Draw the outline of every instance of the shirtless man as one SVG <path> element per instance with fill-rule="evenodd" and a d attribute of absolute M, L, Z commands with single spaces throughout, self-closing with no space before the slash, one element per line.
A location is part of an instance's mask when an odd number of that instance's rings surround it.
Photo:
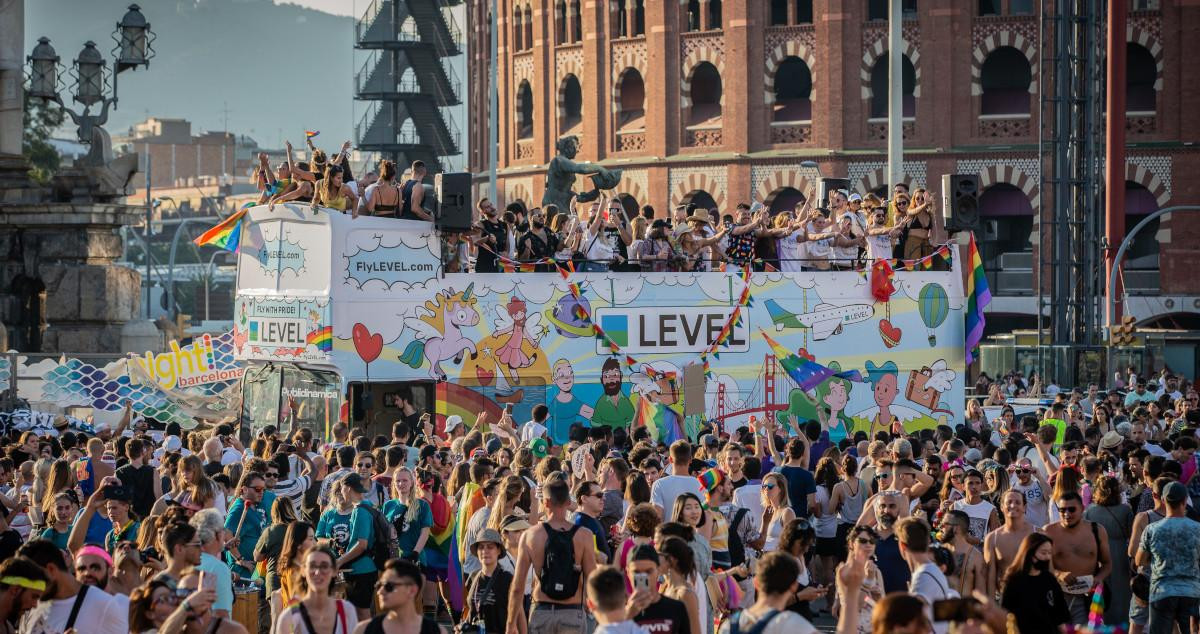
<path fill-rule="evenodd" d="M 583 594 L 586 579 L 596 567 L 595 552 L 590 531 L 579 531 L 574 523 L 566 520 L 570 499 L 570 490 L 565 480 L 552 480 L 542 488 L 543 501 L 550 518 L 522 534 L 509 599 L 509 608 L 506 632 L 520 634 L 550 634 L 561 632 L 572 634 L 583 634 L 588 631 L 587 619 L 582 607 Z M 577 579 L 574 595 L 565 600 L 552 599 L 542 590 L 541 581 L 546 572 L 543 568 L 546 547 L 550 531 L 571 532 Z M 535 575 L 532 609 L 529 618 L 525 619 L 524 592 L 527 576 L 532 568 Z"/>
<path fill-rule="evenodd" d="M 945 514 L 942 523 L 942 534 L 940 540 L 954 556 L 955 566 L 954 573 L 947 576 L 952 589 L 956 590 L 960 596 L 970 597 L 975 589 L 986 591 L 987 584 L 983 556 L 979 549 L 967 541 L 969 517 L 961 511 L 952 510 Z"/>
<path fill-rule="evenodd" d="M 1030 523 L 1027 518 L 1025 497 L 1018 491 L 1010 489 L 1002 498 L 1002 510 L 1005 520 L 1003 525 L 987 534 L 984 539 L 983 548 L 987 586 L 985 592 L 988 597 L 996 597 L 999 593 L 999 589 L 1008 568 L 1015 558 L 1021 543 L 1026 536 L 1036 531 L 1036 526 Z"/>
<path fill-rule="evenodd" d="M 914 500 L 918 500 L 932 485 L 934 481 L 932 477 L 922 471 L 911 459 L 904 458 L 896 461 L 884 459 L 878 463 L 876 474 L 879 484 L 879 491 L 898 491 L 905 497 L 906 503 L 902 504 L 898 514 L 900 518 L 909 516 L 914 508 Z M 874 526 L 876 522 L 875 515 L 875 502 L 879 493 L 867 500 L 857 524 Z"/>
<path fill-rule="evenodd" d="M 1091 589 L 1101 582 L 1105 582 L 1111 571 L 1111 562 L 1106 531 L 1103 526 L 1083 519 L 1083 501 L 1076 492 L 1065 492 L 1055 501 L 1061 518 L 1059 522 L 1046 524 L 1042 531 L 1053 540 L 1053 555 L 1052 566 L 1063 587 L 1071 617 L 1071 624 L 1086 625 L 1091 599 Z"/>

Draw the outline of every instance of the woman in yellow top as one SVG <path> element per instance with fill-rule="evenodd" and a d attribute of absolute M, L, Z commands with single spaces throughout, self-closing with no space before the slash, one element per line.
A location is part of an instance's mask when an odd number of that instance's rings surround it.
<path fill-rule="evenodd" d="M 354 218 L 358 217 L 358 198 L 350 187 L 343 182 L 343 171 L 339 166 L 330 164 L 326 166 L 322 179 L 317 181 L 314 187 L 313 201 L 311 206 L 313 211 L 322 206 L 344 212 L 351 211 Z"/>
<path fill-rule="evenodd" d="M 283 540 L 281 553 L 277 565 L 277 572 L 279 580 L 279 588 L 277 598 L 272 592 L 272 620 L 285 608 L 296 602 L 303 592 L 300 580 L 302 570 L 303 556 L 315 543 L 313 528 L 307 521 L 296 521 L 289 525 Z M 282 504 L 288 500 L 280 500 Z"/>

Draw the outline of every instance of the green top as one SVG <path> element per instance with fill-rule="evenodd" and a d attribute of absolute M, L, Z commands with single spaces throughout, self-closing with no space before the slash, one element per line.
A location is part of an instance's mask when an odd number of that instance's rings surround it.
<path fill-rule="evenodd" d="M 596 402 L 591 419 L 592 427 L 598 426 L 617 427 L 625 428 L 629 427 L 634 417 L 634 407 L 628 396 L 618 395 L 617 404 L 614 405 L 612 399 L 606 395 L 602 395 Z"/>
<path fill-rule="evenodd" d="M 377 568 L 371 556 L 371 548 L 375 540 L 373 533 L 373 524 L 371 512 L 363 507 L 368 504 L 364 501 L 353 509 L 350 516 L 349 531 L 349 537 L 347 551 L 354 548 L 358 540 L 365 540 L 367 550 L 348 564 L 348 573 L 353 574 L 361 574 L 375 572 Z"/>

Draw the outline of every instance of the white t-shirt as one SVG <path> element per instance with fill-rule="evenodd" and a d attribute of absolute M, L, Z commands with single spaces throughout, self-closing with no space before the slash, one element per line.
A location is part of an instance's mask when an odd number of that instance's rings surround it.
<path fill-rule="evenodd" d="M 585 227 L 582 239 L 582 246 L 587 249 L 585 253 L 585 259 L 590 262 L 599 263 L 606 263 L 612 261 L 617 251 L 610 243 L 605 234 L 605 230 L 602 226 L 598 235 L 594 235 Z"/>
<path fill-rule="evenodd" d="M 96 587 L 88 587 L 74 625 L 75 631 L 85 631 L 89 634 L 125 634 L 129 633 L 128 620 L 128 606 L 124 606 L 111 595 Z M 41 601 L 21 618 L 19 631 L 23 634 L 58 634 L 64 631 L 77 596 L 73 596 L 65 599 Z"/>
<path fill-rule="evenodd" d="M 224 447 L 220 459 L 220 463 L 223 467 L 232 464 L 240 463 L 244 455 L 237 450 L 231 447 Z"/>
<path fill-rule="evenodd" d="M 803 235 L 803 230 L 797 230 L 787 236 L 777 240 L 777 250 L 780 262 L 780 270 L 784 272 L 798 272 L 802 271 L 803 264 L 802 260 L 806 257 L 807 251 L 805 243 L 797 241 L 799 237 Z"/>
<path fill-rule="evenodd" d="M 797 613 L 785 610 L 777 612 L 771 619 L 766 627 L 762 630 L 762 634 L 814 634 L 818 632 L 811 623 Z M 740 631 L 745 632 L 754 626 L 767 612 L 757 607 L 750 607 L 738 613 L 738 623 Z M 728 634 L 731 629 L 731 621 L 727 620 L 719 629 L 720 634 Z"/>
<path fill-rule="evenodd" d="M 1044 526 L 1048 521 L 1048 505 L 1049 497 L 1047 493 L 1035 479 L 1031 479 L 1029 485 L 1022 485 L 1014 479 L 1010 489 L 1023 493 L 1026 499 L 1026 520 L 1036 527 Z"/>
<path fill-rule="evenodd" d="M 669 475 L 660 478 L 653 483 L 651 494 L 651 501 L 663 509 L 664 519 L 668 521 L 673 509 L 676 498 L 685 493 L 694 493 L 700 500 L 704 500 L 698 479 L 691 476 Z"/>
<path fill-rule="evenodd" d="M 975 504 L 968 504 L 965 498 L 953 502 L 953 508 L 967 514 L 969 518 L 969 533 L 974 537 L 982 541 L 988 530 L 988 522 L 992 512 L 996 509 L 991 503 L 986 500 L 982 500 Z"/>
<path fill-rule="evenodd" d="M 763 510 L 761 498 L 762 483 L 744 485 L 734 490 L 732 500 L 734 506 L 748 509 L 748 512 L 742 522 L 748 522 L 755 532 L 761 532 L 762 528 L 760 524 Z"/>
<path fill-rule="evenodd" d="M 531 420 L 522 425 L 520 431 L 520 437 L 522 444 L 527 443 L 532 439 L 544 436 L 548 432 L 547 427 L 535 421 Z"/>
<path fill-rule="evenodd" d="M 882 235 L 866 235 L 868 257 L 873 260 L 884 259 L 891 259 L 893 256 L 893 248 L 892 237 L 886 233 Z"/>
<path fill-rule="evenodd" d="M 959 597 L 958 593 L 950 588 L 949 584 L 943 573 L 935 564 L 925 563 L 913 570 L 909 586 L 909 592 L 923 599 L 926 603 L 926 615 L 933 624 L 934 630 L 937 634 L 947 634 L 950 625 L 946 622 L 933 622 L 931 606 L 935 601 Z"/>
<path fill-rule="evenodd" d="M 279 615 L 274 632 L 278 634 L 310 634 L 307 628 L 304 624 L 298 608 L 294 606 L 288 608 Z M 335 623 L 332 634 L 349 634 L 354 631 L 358 623 L 357 615 L 354 605 L 348 601 L 339 599 L 338 602 L 341 606 L 344 618 L 335 618 Z"/>
<path fill-rule="evenodd" d="M 610 624 L 598 625 L 592 634 L 649 634 L 649 631 L 632 620 L 627 620 L 621 622 Z"/>

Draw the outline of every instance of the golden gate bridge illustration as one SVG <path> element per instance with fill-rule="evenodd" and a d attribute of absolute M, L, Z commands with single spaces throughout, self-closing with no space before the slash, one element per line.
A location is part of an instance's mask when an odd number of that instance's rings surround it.
<path fill-rule="evenodd" d="M 726 421 L 744 416 L 756 415 L 773 422 L 777 420 L 777 413 L 788 409 L 790 392 L 798 387 L 795 381 L 783 370 L 774 354 L 766 354 L 754 384 L 745 390 L 736 389 L 728 390 L 725 382 L 718 382 L 716 392 L 716 419 L 723 428 Z M 740 400 L 736 396 L 745 396 Z"/>

